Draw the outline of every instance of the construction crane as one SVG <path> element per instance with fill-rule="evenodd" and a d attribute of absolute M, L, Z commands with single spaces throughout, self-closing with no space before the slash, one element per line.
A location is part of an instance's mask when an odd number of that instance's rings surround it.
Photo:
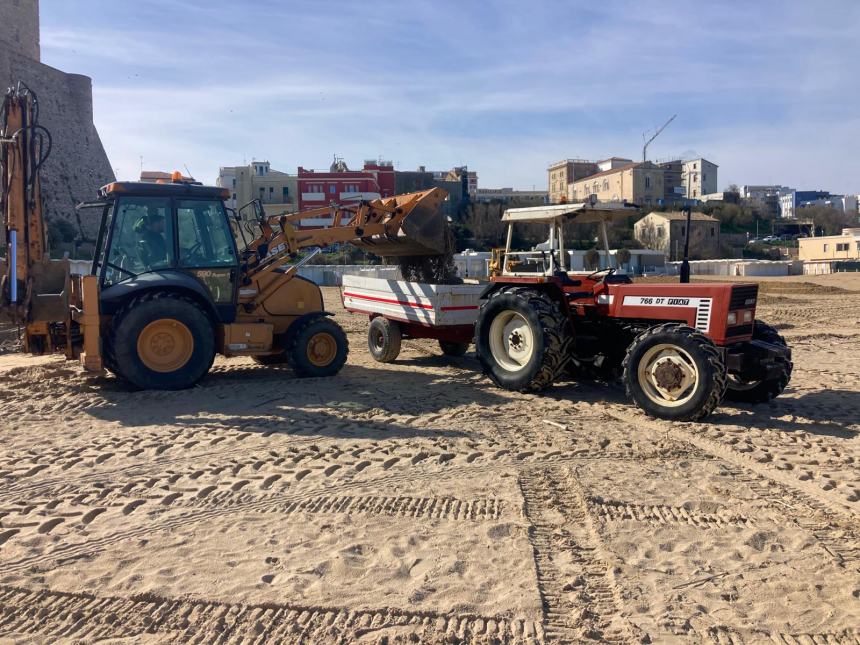
<path fill-rule="evenodd" d="M 292 214 L 267 215 L 258 199 L 233 212 L 225 206 L 230 191 L 183 180 L 180 172 L 164 183 L 115 182 L 101 188 L 96 201 L 78 206 L 100 210 L 101 221 L 90 275 L 71 276 L 69 261 L 49 259 L 38 172 L 50 151 L 50 135 L 38 123 L 38 101 L 35 94 L 21 84 L 6 94 L 0 114 L 0 199 L 7 256 L 0 264 L 0 317 L 23 327 L 24 350 L 33 354 L 62 351 L 68 359 L 79 359 L 87 370 L 107 369 L 138 387 L 153 389 L 179 389 L 192 386 L 207 373 L 217 353 L 227 356 L 250 356 L 262 363 L 290 363 L 300 376 L 330 376 L 342 369 L 348 350 L 345 333 L 325 310 L 320 287 L 297 273 L 323 246 L 349 242 L 383 257 L 412 258 L 445 254 L 447 224 L 440 207 L 447 194 L 440 189 L 324 207 Z M 326 228 L 302 229 L 302 221 L 324 217 L 331 222 Z"/>
<path fill-rule="evenodd" d="M 677 116 L 677 113 L 668 120 L 644 143 L 643 148 L 643 162 L 647 161 L 647 151 L 648 147 Z M 645 134 L 643 134 L 643 141 L 645 138 Z"/>

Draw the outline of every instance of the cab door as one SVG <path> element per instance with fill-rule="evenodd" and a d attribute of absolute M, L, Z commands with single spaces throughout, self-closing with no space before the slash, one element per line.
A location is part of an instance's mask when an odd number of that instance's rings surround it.
<path fill-rule="evenodd" d="M 208 289 L 222 322 L 230 323 L 236 318 L 236 293 L 238 286 L 239 264 L 236 246 L 223 204 L 219 199 L 176 199 L 177 267 L 196 277 Z"/>

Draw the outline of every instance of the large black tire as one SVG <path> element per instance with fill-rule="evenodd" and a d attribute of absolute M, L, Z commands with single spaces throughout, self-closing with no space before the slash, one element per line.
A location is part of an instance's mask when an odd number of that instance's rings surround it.
<path fill-rule="evenodd" d="M 771 379 L 749 382 L 743 382 L 729 376 L 726 394 L 726 399 L 738 402 L 744 402 L 753 404 L 767 402 L 780 395 L 789 383 L 793 368 L 792 360 L 782 361 L 782 369 L 779 375 Z M 760 340 L 772 344 L 787 347 L 787 343 L 775 328 L 759 320 L 754 321 L 753 340 Z"/>
<path fill-rule="evenodd" d="M 451 341 L 439 340 L 439 346 L 444 355 L 454 357 L 461 357 L 466 354 L 470 346 L 470 343 L 455 342 Z"/>
<path fill-rule="evenodd" d="M 476 325 L 475 340 L 476 352 L 484 373 L 497 385 L 505 389 L 523 392 L 539 391 L 551 386 L 568 361 L 572 335 L 569 322 L 557 302 L 541 291 L 528 287 L 509 286 L 492 293 L 481 306 Z"/>
<path fill-rule="evenodd" d="M 346 361 L 348 353 L 348 340 L 342 328 L 334 321 L 323 315 L 309 317 L 294 323 L 295 329 L 290 328 L 287 352 L 292 366 L 297 375 L 304 377 L 325 377 L 332 376 L 340 371 Z"/>
<path fill-rule="evenodd" d="M 173 292 L 150 292 L 130 301 L 115 315 L 108 334 L 106 354 L 108 368 L 122 378 L 143 389 L 178 390 L 192 387 L 208 372 L 214 360 L 215 345 L 213 324 L 204 309 L 192 299 Z"/>
<path fill-rule="evenodd" d="M 699 420 L 707 416 L 718 406 L 724 395 L 727 385 L 726 367 L 721 352 L 707 336 L 688 326 L 677 323 L 667 323 L 650 328 L 638 335 L 628 348 L 623 364 L 624 371 L 623 378 L 628 396 L 649 415 L 663 419 L 681 421 Z M 665 389 L 669 396 L 660 392 L 657 385 Z M 686 367 L 680 367 L 678 361 L 683 362 Z M 676 399 L 669 398 L 677 393 Z"/>
<path fill-rule="evenodd" d="M 379 316 L 371 321 L 368 330 L 368 348 L 373 358 L 378 362 L 387 363 L 394 361 L 400 355 L 402 336 L 399 323 Z"/>

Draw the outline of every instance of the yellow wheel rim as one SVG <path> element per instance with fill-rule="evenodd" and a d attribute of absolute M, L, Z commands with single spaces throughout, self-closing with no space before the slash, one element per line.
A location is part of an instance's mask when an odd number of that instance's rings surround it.
<path fill-rule="evenodd" d="M 150 370 L 161 373 L 169 373 L 180 369 L 187 364 L 191 357 L 194 349 L 194 339 L 192 333 L 185 324 L 173 319 L 161 319 L 152 322 L 145 327 L 140 334 L 137 341 L 137 347 L 138 355 L 145 366 Z"/>
<path fill-rule="evenodd" d="M 332 363 L 337 355 L 338 348 L 336 339 L 329 332 L 320 332 L 313 335 L 308 342 L 306 351 L 308 359 L 315 367 L 324 367 Z"/>

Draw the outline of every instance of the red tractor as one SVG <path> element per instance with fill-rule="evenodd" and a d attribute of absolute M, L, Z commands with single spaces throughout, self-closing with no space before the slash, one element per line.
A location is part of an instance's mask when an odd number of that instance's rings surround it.
<path fill-rule="evenodd" d="M 622 205 L 562 204 L 507 210 L 502 218 L 508 225 L 506 248 L 494 251 L 490 284 L 484 291 L 475 330 L 476 352 L 486 375 L 502 388 L 519 391 L 544 390 L 565 372 L 607 379 L 622 377 L 629 397 L 649 415 L 670 420 L 698 420 L 710 414 L 724 398 L 753 403 L 766 402 L 783 392 L 792 372 L 791 351 L 776 330 L 755 318 L 758 287 L 755 283 L 634 284 L 629 276 L 611 268 L 580 275 L 564 270 L 564 223 L 600 223 L 606 245 L 606 223 L 616 217 L 628 218 L 631 209 Z M 548 224 L 549 239 L 546 250 L 519 252 L 510 250 L 516 224 Z"/>

